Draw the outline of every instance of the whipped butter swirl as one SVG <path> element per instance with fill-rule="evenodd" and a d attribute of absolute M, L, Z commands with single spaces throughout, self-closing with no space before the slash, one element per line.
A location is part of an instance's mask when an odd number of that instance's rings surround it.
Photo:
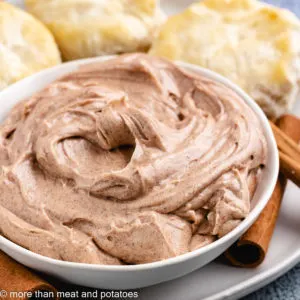
<path fill-rule="evenodd" d="M 266 160 L 267 148 L 261 125 L 256 115 L 235 92 L 221 84 L 204 77 L 188 72 L 165 60 L 141 54 L 130 54 L 106 61 L 82 66 L 77 71 L 55 81 L 29 99 L 20 103 L 13 109 L 0 129 L 0 228 L 1 234 L 16 243 L 32 251 L 53 258 L 70 261 L 100 264 L 138 264 L 162 260 L 188 252 L 203 246 L 226 234 L 239 224 L 249 213 L 251 200 Z"/>

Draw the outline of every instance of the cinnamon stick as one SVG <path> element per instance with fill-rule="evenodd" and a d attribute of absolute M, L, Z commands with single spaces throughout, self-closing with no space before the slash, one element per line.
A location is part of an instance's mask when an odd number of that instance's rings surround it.
<path fill-rule="evenodd" d="M 256 267 L 262 263 L 266 255 L 274 231 L 286 185 L 286 178 L 284 174 L 280 173 L 275 189 L 268 203 L 257 220 L 239 240 L 225 252 L 225 256 L 233 266 L 248 268 Z M 278 120 L 277 124 L 281 130 L 291 138 L 294 142 L 299 142 L 300 138 L 300 119 L 291 115 L 284 115 Z"/>
<path fill-rule="evenodd" d="M 55 288 L 46 282 L 38 276 L 22 265 L 18 263 L 2 252 L 0 250 L 0 299 L 33 299 L 38 298 L 43 299 L 57 299 L 57 292 Z"/>
<path fill-rule="evenodd" d="M 276 125 L 284 132 L 293 140 L 297 143 L 300 139 L 300 121 L 298 117 L 291 115 L 283 115 L 276 123 Z"/>
<path fill-rule="evenodd" d="M 292 181 L 299 187 L 300 187 L 300 162 L 297 161 L 291 158 L 291 157 L 280 151 L 279 150 L 280 162 L 280 167 L 281 171 L 286 177 Z"/>
<path fill-rule="evenodd" d="M 277 144 L 279 152 L 281 171 L 286 177 L 292 181 L 300 188 L 300 148 L 298 144 L 294 141 L 278 127 L 274 123 L 270 122 Z"/>
<path fill-rule="evenodd" d="M 273 123 L 271 122 L 270 122 L 277 144 L 279 150 L 281 151 L 292 158 L 297 161 L 300 161 L 300 152 L 299 148 L 298 141 L 296 142 L 289 137 L 289 136 Z"/>

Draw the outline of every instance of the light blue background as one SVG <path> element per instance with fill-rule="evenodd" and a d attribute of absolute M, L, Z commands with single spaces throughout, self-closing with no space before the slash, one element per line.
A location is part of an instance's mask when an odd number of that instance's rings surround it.
<path fill-rule="evenodd" d="M 297 266 L 288 273 L 271 284 L 244 298 L 243 300 L 296 300 L 300 299 L 300 264 Z M 265 2 L 290 9 L 300 17 L 300 0 L 265 0 Z M 299 235 L 300 233 L 300 227 L 299 229 Z"/>

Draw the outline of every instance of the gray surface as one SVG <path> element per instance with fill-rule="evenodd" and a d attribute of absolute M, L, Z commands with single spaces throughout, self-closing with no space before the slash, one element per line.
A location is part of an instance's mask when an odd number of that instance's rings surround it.
<path fill-rule="evenodd" d="M 251 294 L 242 300 L 296 300 L 300 299 L 300 264 L 285 275 L 280 278 L 271 284 Z M 265 2 L 287 8 L 296 13 L 300 18 L 300 0 L 265 0 Z"/>
<path fill-rule="evenodd" d="M 300 299 L 300 264 L 285 275 L 280 278 L 271 284 L 243 298 L 243 300 L 296 300 Z"/>

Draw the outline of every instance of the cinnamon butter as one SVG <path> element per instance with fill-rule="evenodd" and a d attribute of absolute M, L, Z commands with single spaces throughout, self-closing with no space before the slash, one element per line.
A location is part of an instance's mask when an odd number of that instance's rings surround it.
<path fill-rule="evenodd" d="M 266 161 L 267 147 L 261 124 L 254 112 L 235 92 L 223 85 L 210 79 L 188 72 L 165 60 L 142 54 L 132 54 L 101 62 L 82 66 L 77 71 L 55 81 L 29 99 L 17 104 L 0 128 L 0 228 L 1 234 L 16 243 L 34 252 L 60 260 L 100 264 L 138 264 L 158 261 L 186 253 L 210 243 L 226 234 L 238 225 L 249 213 L 251 200 Z"/>

